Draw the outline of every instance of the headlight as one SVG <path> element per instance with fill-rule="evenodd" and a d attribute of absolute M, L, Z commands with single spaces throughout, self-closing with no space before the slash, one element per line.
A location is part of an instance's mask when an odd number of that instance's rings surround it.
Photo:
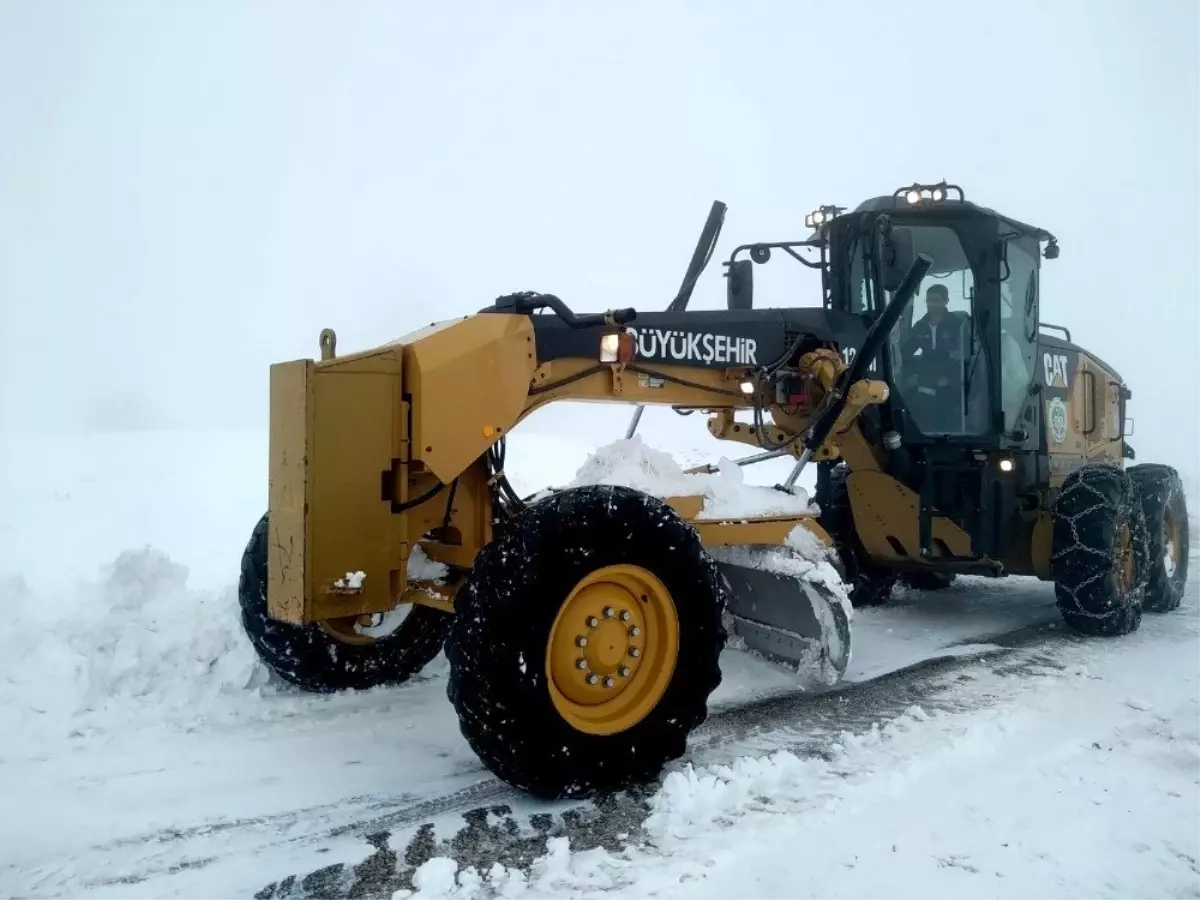
<path fill-rule="evenodd" d="M 614 363 L 618 362 L 620 349 L 620 338 L 619 334 L 613 333 L 602 335 L 600 342 L 600 362 L 607 363 Z"/>
<path fill-rule="evenodd" d="M 622 365 L 627 365 L 631 363 L 636 353 L 635 336 L 629 329 L 618 332 L 601 335 L 599 360 L 603 363 L 618 363 Z"/>
<path fill-rule="evenodd" d="M 839 207 L 835 205 L 823 205 L 806 215 L 805 220 L 806 227 L 815 229 L 819 229 L 823 226 L 831 223 L 833 219 L 841 213 L 845 211 L 845 207 Z"/>

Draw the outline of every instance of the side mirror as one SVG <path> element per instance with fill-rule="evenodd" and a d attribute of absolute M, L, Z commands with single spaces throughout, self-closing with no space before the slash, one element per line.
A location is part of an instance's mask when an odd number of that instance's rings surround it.
<path fill-rule="evenodd" d="M 750 310 L 753 306 L 753 269 L 754 263 L 749 259 L 741 259 L 731 263 L 726 274 L 727 280 L 727 305 L 730 310 Z"/>
<path fill-rule="evenodd" d="M 896 226 L 883 238 L 882 255 L 883 288 L 891 293 L 898 289 L 904 277 L 916 260 L 916 248 L 912 229 L 904 226 Z"/>

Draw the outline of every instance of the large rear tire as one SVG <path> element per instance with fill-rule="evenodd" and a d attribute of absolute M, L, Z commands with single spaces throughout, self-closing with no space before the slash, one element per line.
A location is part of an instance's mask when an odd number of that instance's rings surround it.
<path fill-rule="evenodd" d="M 1189 556 L 1189 522 L 1183 486 L 1177 471 L 1169 466 L 1158 464 L 1141 464 L 1126 470 L 1132 482 L 1145 519 L 1148 549 L 1144 610 L 1157 613 L 1170 612 L 1180 606 L 1186 587 Z"/>
<path fill-rule="evenodd" d="M 1141 623 L 1147 560 L 1146 524 L 1129 475 L 1113 464 L 1088 464 L 1068 475 L 1051 509 L 1052 523 L 1051 572 L 1055 587 L 1058 608 L 1067 626 L 1081 634 L 1116 637 L 1136 631 Z"/>
<path fill-rule="evenodd" d="M 701 546 L 697 532 L 661 501 L 625 487 L 593 486 L 561 491 L 530 507 L 514 524 L 481 551 L 456 598 L 456 616 L 445 650 L 451 667 L 447 690 L 468 744 L 493 773 L 516 788 L 544 798 L 580 798 L 656 779 L 666 764 L 684 754 L 689 733 L 706 719 L 708 697 L 721 681 L 719 662 L 726 636 L 722 621 L 728 590 L 713 558 Z"/>
<path fill-rule="evenodd" d="M 385 636 L 373 637 L 355 628 L 351 620 L 297 626 L 273 619 L 268 615 L 266 592 L 268 581 L 267 556 L 268 515 L 263 515 L 253 531 L 242 560 L 239 593 L 243 627 L 259 657 L 269 669 L 288 682 L 307 691 L 325 693 L 398 684 L 414 676 L 440 653 L 453 616 L 428 607 L 412 606 L 397 627 Z"/>
<path fill-rule="evenodd" d="M 851 605 L 855 608 L 883 605 L 890 601 L 898 580 L 896 570 L 872 564 L 857 534 L 846 479 L 849 474 L 848 466 L 839 463 L 829 470 L 827 485 L 818 492 L 816 499 L 821 511 L 817 521 L 834 540 L 843 581 L 846 585 Z"/>

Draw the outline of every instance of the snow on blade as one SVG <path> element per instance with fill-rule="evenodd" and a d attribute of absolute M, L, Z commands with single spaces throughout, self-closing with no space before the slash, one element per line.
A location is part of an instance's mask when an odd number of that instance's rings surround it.
<path fill-rule="evenodd" d="M 770 571 L 823 585 L 841 604 L 848 619 L 852 619 L 854 614 L 844 582 L 834 565 L 835 551 L 821 542 L 809 529 L 799 525 L 790 531 L 781 548 L 747 547 L 713 548 L 710 552 L 721 561 Z"/>
<path fill-rule="evenodd" d="M 759 517 L 785 515 L 815 515 L 818 511 L 804 490 L 798 489 L 792 494 L 745 482 L 743 470 L 727 458 L 721 457 L 717 474 L 689 474 L 668 454 L 648 446 L 636 435 L 630 439 L 617 440 L 596 450 L 581 467 L 567 487 L 578 487 L 596 484 L 626 486 L 660 498 L 672 496 L 703 496 L 705 502 L 699 518 L 712 519 Z"/>
<path fill-rule="evenodd" d="M 697 519 L 737 519 L 786 515 L 815 516 L 820 511 L 801 488 L 791 494 L 768 487 L 745 483 L 743 469 L 723 456 L 718 465 L 720 471 L 710 474 L 685 472 L 670 455 L 645 444 L 638 435 L 600 447 L 585 461 L 568 487 L 602 484 L 626 486 L 660 498 L 675 496 L 704 496 L 705 504 Z M 710 553 L 723 562 L 766 570 L 787 576 L 824 585 L 844 610 L 848 621 L 854 617 L 846 587 L 833 563 L 834 553 L 806 528 L 799 525 L 791 530 L 782 548 L 746 547 L 713 548 Z M 815 608 L 831 640 L 838 640 L 830 611 Z"/>

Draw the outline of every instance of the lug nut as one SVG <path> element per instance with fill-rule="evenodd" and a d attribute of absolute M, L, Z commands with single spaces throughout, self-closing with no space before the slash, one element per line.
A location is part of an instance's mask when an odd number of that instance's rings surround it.
<path fill-rule="evenodd" d="M 615 680 L 610 676 L 606 676 L 603 681 L 604 688 L 610 688 L 614 686 Z"/>
<path fill-rule="evenodd" d="M 629 635 L 632 637 L 636 637 L 640 635 L 640 628 L 635 625 L 629 628 Z"/>
<path fill-rule="evenodd" d="M 624 678 L 629 676 L 631 670 L 626 666 L 623 665 L 619 667 L 618 672 L 619 675 Z"/>
<path fill-rule="evenodd" d="M 594 685 L 599 682 L 599 677 L 594 673 L 592 673 L 587 676 L 586 680 L 589 685 Z"/>
<path fill-rule="evenodd" d="M 629 648 L 629 655 L 634 658 L 637 658 L 640 654 L 640 650 L 637 646 Z"/>
<path fill-rule="evenodd" d="M 575 643 L 577 647 L 583 647 L 587 646 L 588 641 L 586 636 L 581 636 L 576 637 Z"/>
<path fill-rule="evenodd" d="M 629 611 L 623 609 L 620 614 L 620 619 L 627 622 L 632 617 Z"/>
<path fill-rule="evenodd" d="M 586 621 L 588 626 L 592 628 L 596 627 L 599 623 L 599 620 L 593 616 L 589 616 Z"/>
<path fill-rule="evenodd" d="M 577 668 L 581 670 L 586 670 L 588 667 L 587 659 L 579 658 L 576 663 Z"/>
<path fill-rule="evenodd" d="M 614 607 L 608 606 L 603 609 L 603 614 L 605 618 L 612 618 L 615 616 L 615 612 Z"/>

